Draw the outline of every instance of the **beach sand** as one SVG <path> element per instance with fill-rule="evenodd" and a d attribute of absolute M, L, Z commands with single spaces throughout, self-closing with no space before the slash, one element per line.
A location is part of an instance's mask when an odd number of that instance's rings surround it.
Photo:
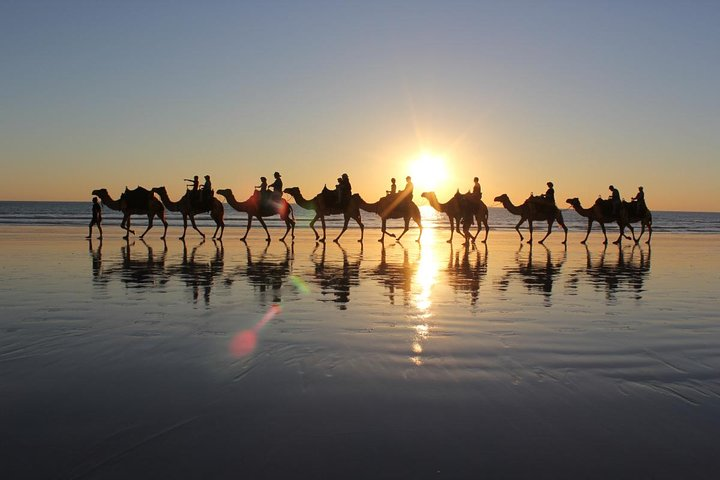
<path fill-rule="evenodd" d="M 146 240 L 122 241 L 118 227 L 106 226 L 104 242 L 84 240 L 84 227 L 4 227 L 0 232 L 0 263 L 4 280 L 0 286 L 0 444 L 3 478 L 628 478 L 717 478 L 720 466 L 716 443 L 720 435 L 720 317 L 716 311 L 720 261 L 720 235 L 654 234 L 652 245 L 602 246 L 600 232 L 594 232 L 587 247 L 578 244 L 584 233 L 572 232 L 566 249 L 557 230 L 543 245 L 521 245 L 515 232 L 491 232 L 488 244 L 469 249 L 446 243 L 448 231 L 427 229 L 419 246 L 415 228 L 399 244 L 390 239 L 381 247 L 378 230 L 367 230 L 364 245 L 357 242 L 359 231 L 350 229 L 339 244 L 316 245 L 309 229 L 298 229 L 294 243 L 264 242 L 260 228 L 253 229 L 247 244 L 238 240 L 241 229 L 226 229 L 224 242 L 202 241 L 191 233 L 184 245 L 171 228 L 165 245 L 153 229 Z"/>

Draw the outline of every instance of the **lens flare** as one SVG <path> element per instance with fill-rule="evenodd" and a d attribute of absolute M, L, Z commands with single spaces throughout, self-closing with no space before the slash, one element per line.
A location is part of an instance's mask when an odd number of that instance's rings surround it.
<path fill-rule="evenodd" d="M 294 287 L 302 294 L 306 294 L 310 293 L 310 289 L 306 282 L 305 282 L 299 277 L 294 275 L 289 277 L 289 280 Z"/>
<path fill-rule="evenodd" d="M 230 353 L 235 357 L 243 357 L 252 353 L 256 348 L 258 339 L 257 338 L 259 330 L 273 318 L 281 312 L 281 309 L 279 305 L 272 305 L 258 323 L 251 329 L 244 330 L 236 334 L 231 341 L 230 346 Z"/>

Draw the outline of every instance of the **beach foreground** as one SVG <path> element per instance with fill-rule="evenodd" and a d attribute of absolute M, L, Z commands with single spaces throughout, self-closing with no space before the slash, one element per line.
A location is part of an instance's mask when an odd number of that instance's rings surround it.
<path fill-rule="evenodd" d="M 650 245 L 602 246 L 600 232 L 593 233 L 587 248 L 578 242 L 585 234 L 570 233 L 567 249 L 556 231 L 543 245 L 520 245 L 515 232 L 491 232 L 489 242 L 470 249 L 446 243 L 447 231 L 427 229 L 419 246 L 413 228 L 399 244 L 390 239 L 381 247 L 378 230 L 368 230 L 361 246 L 357 229 L 347 232 L 341 244 L 316 245 L 309 230 L 299 230 L 295 242 L 266 244 L 258 228 L 244 244 L 238 230 L 227 230 L 223 242 L 172 239 L 120 240 L 117 228 L 107 227 L 104 242 L 84 240 L 84 227 L 11 227 L 0 230 L 0 256 L 4 281 L 0 287 L 0 444 L 5 478 L 717 478 L 720 467 L 716 444 L 720 431 L 720 328 L 717 298 L 720 235 L 655 234 Z"/>

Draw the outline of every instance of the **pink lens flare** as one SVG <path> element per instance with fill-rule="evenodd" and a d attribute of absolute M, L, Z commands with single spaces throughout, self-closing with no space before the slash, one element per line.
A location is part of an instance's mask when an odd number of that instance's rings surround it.
<path fill-rule="evenodd" d="M 252 353 L 257 345 L 257 335 L 260 329 L 273 318 L 282 311 L 280 305 L 272 305 L 258 323 L 251 329 L 241 331 L 234 336 L 230 344 L 230 353 L 235 357 L 243 357 Z"/>

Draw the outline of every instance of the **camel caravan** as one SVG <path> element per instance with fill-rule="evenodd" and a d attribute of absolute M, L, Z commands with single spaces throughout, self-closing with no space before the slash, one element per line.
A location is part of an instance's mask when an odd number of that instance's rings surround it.
<path fill-rule="evenodd" d="M 238 201 L 230 188 L 213 191 L 209 175 L 205 175 L 205 183 L 201 188 L 197 176 L 190 180 L 184 195 L 176 201 L 170 200 L 166 187 L 126 189 L 118 199 L 113 199 L 105 188 L 93 190 L 92 194 L 104 205 L 123 214 L 120 227 L 125 231 L 124 239 L 135 233 L 131 228 L 131 216 L 144 215 L 148 220 L 148 226 L 139 238 L 144 237 L 153 226 L 156 216 L 164 227 L 161 239 L 166 239 L 168 224 L 165 211 L 181 213 L 183 221 L 181 241 L 185 239 L 189 220 L 192 227 L 204 240 L 205 234 L 197 227 L 195 215 L 208 213 L 217 226 L 212 238 L 221 240 L 225 229 L 223 204 L 214 194 L 223 197 L 228 205 L 237 211 L 247 213 L 248 218 L 246 230 L 241 240 L 245 241 L 251 229 L 253 218 L 264 228 L 267 242 L 272 240 L 264 219 L 278 215 L 287 227 L 281 241 L 289 235 L 294 239 L 296 223 L 292 205 L 282 197 L 287 193 L 299 207 L 315 212 L 309 224 L 318 243 L 326 241 L 326 217 L 343 215 L 343 228 L 332 241 L 339 242 L 352 219 L 360 228 L 359 242 L 363 242 L 365 229 L 360 211 L 371 212 L 380 217 L 382 237 L 377 241 L 384 242 L 386 235 L 399 241 L 409 231 L 411 219 L 418 227 L 419 233 L 416 242 L 421 240 L 423 229 L 420 209 L 413 200 L 413 186 L 411 177 L 406 177 L 406 187 L 398 192 L 394 177 L 385 196 L 370 204 L 357 193 L 353 193 L 348 174 L 342 174 L 334 190 L 324 187 L 321 192 L 307 199 L 298 187 L 284 188 L 280 173 L 274 172 L 274 183 L 268 185 L 265 176 L 246 201 Z M 620 233 L 614 244 L 620 244 L 623 238 L 639 243 L 647 228 L 649 245 L 652 235 L 652 215 L 645 203 L 643 187 L 639 187 L 638 194 L 629 202 L 620 199 L 619 191 L 611 185 L 609 199 L 598 198 L 590 208 L 584 208 L 578 198 L 569 198 L 565 201 L 580 215 L 588 219 L 587 233 L 581 243 L 586 244 L 594 222 L 599 223 L 607 245 L 606 224 L 617 224 Z M 425 192 L 421 194 L 436 211 L 446 215 L 450 225 L 450 237 L 447 242 L 452 243 L 455 232 L 462 237 L 465 245 L 475 242 L 483 229 L 485 233 L 481 242 L 486 243 L 489 235 L 488 208 L 483 201 L 479 181 L 475 176 L 472 191 L 463 194 L 458 190 L 447 202 L 441 203 L 434 192 Z M 564 231 L 563 245 L 567 243 L 568 230 L 561 211 L 555 202 L 553 182 L 548 182 L 546 193 L 536 196 L 532 195 L 516 206 L 505 193 L 493 198 L 512 214 L 520 217 L 515 227 L 521 242 L 525 240 L 520 228 L 527 221 L 529 234 L 528 243 L 533 243 L 534 222 L 545 222 L 548 230 L 538 243 L 543 244 L 552 232 L 553 223 L 557 223 Z M 387 219 L 403 219 L 405 229 L 398 235 L 387 231 Z M 95 201 L 90 229 L 95 225 L 100 229 L 100 215 Z M 641 225 L 640 235 L 636 238 L 633 224 Z M 322 236 L 315 227 L 319 219 L 322 229 Z M 473 224 L 478 226 L 474 234 L 470 231 Z M 624 233 L 627 228 L 632 236 Z"/>

